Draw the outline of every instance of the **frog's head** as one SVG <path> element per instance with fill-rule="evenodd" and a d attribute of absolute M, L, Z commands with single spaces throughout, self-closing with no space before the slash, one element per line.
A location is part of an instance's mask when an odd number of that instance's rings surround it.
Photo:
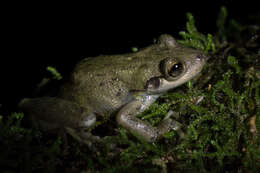
<path fill-rule="evenodd" d="M 179 86 L 195 77 L 202 69 L 207 59 L 207 57 L 200 51 L 190 48 L 181 46 L 177 44 L 174 38 L 168 35 L 162 35 L 159 40 L 159 46 L 168 49 L 170 53 L 169 53 L 167 57 L 160 62 L 160 69 L 162 76 L 158 77 L 153 77 L 147 81 L 146 88 L 149 93 L 162 93 L 168 91 L 168 90 Z"/>

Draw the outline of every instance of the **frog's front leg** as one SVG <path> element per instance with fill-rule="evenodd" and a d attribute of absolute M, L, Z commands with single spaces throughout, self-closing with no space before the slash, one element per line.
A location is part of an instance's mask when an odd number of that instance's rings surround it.
<path fill-rule="evenodd" d="M 168 116 L 156 127 L 151 126 L 149 123 L 145 122 L 135 116 L 142 112 L 150 106 L 159 96 L 157 95 L 146 95 L 148 96 L 143 96 L 132 101 L 127 104 L 121 109 L 117 115 L 117 122 L 132 133 L 142 137 L 144 139 L 149 142 L 153 142 L 157 140 L 159 138 L 165 133 L 172 129 L 176 130 L 180 129 L 180 124 Z"/>

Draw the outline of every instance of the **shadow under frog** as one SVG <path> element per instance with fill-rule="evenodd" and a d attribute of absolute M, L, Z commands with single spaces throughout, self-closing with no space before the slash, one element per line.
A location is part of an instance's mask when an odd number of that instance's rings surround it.
<path fill-rule="evenodd" d="M 137 135 L 149 142 L 154 142 L 171 129 L 175 130 L 179 127 L 169 115 L 156 127 L 151 126 L 150 124 L 135 117 L 149 107 L 156 99 L 169 90 L 179 86 L 193 78 L 200 72 L 205 63 L 207 58 L 200 51 L 186 47 L 177 44 L 174 38 L 168 35 L 161 35 L 158 43 L 150 46 L 138 52 L 121 55 L 116 55 L 100 56 L 93 58 L 88 58 L 84 59 L 76 66 L 71 75 L 70 81 L 62 88 L 58 97 L 28 98 L 22 100 L 19 105 L 21 108 L 45 129 L 65 128 L 71 134 L 81 140 L 84 140 L 92 136 L 84 134 L 84 128 L 86 130 L 95 123 L 97 115 L 118 111 L 116 118 L 117 123 L 132 133 Z"/>

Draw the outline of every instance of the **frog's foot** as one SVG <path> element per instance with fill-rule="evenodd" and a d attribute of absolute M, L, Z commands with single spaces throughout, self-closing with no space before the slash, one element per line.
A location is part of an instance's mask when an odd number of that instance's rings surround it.
<path fill-rule="evenodd" d="M 177 113 L 172 111 L 171 109 L 166 115 L 162 122 L 160 123 L 158 127 L 162 133 L 172 130 L 176 131 L 180 138 L 182 139 L 184 137 L 184 133 L 181 128 L 182 128 L 182 124 L 175 119 L 178 119 L 178 115 Z"/>
<path fill-rule="evenodd" d="M 95 150 L 97 146 L 101 146 L 103 145 L 103 141 L 100 137 L 92 135 L 90 132 L 85 132 L 83 128 L 83 130 L 76 130 L 69 127 L 65 127 L 66 132 L 71 135 L 74 139 L 83 144 L 87 146 L 89 149 L 94 150 Z"/>

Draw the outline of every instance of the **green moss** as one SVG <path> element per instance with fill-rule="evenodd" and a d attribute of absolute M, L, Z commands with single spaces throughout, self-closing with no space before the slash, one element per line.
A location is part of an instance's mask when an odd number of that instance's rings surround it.
<path fill-rule="evenodd" d="M 42 139 L 45 137 L 39 130 L 31 128 L 26 128 L 23 121 L 25 116 L 21 113 L 14 113 L 6 117 L 0 116 L 0 151 L 1 155 L 0 160 L 0 165 L 1 171 L 6 172 L 31 172 L 32 170 L 37 171 L 38 167 L 44 166 L 44 164 L 48 164 L 48 167 L 44 168 L 44 172 L 54 172 L 54 171 L 59 159 L 57 158 L 61 153 L 61 139 L 53 138 Z"/>
<path fill-rule="evenodd" d="M 219 38 L 220 38 L 221 41 L 225 41 L 227 40 L 226 35 L 227 37 L 226 33 L 227 35 L 226 30 L 226 25 L 225 27 L 226 21 L 228 14 L 226 7 L 221 7 L 216 24 L 218 29 L 218 33 L 217 33 Z"/>
<path fill-rule="evenodd" d="M 187 13 L 187 18 L 188 20 L 186 24 L 186 28 L 187 32 L 186 31 L 182 31 L 179 33 L 183 38 L 183 40 L 178 40 L 178 42 L 186 46 L 192 47 L 203 51 L 206 53 L 207 53 L 210 51 L 215 52 L 215 46 L 213 40 L 213 38 L 211 34 L 209 34 L 206 36 L 197 31 L 197 29 L 195 25 L 195 21 L 193 16 L 191 13 Z"/>
<path fill-rule="evenodd" d="M 260 81 L 257 81 L 256 83 L 256 80 L 254 84 L 255 94 L 254 98 L 256 102 L 256 116 L 255 114 L 256 118 L 256 122 L 255 122 L 258 133 L 258 136 L 260 136 L 260 94 L 259 90 L 260 86 Z M 258 142 L 260 145 L 260 138 L 258 138 Z"/>
<path fill-rule="evenodd" d="M 228 56 L 228 60 L 227 58 L 228 62 L 228 64 L 234 68 L 235 68 L 237 74 L 240 74 L 241 70 L 240 69 L 240 65 L 239 67 L 238 62 L 236 58 L 232 56 Z"/>

